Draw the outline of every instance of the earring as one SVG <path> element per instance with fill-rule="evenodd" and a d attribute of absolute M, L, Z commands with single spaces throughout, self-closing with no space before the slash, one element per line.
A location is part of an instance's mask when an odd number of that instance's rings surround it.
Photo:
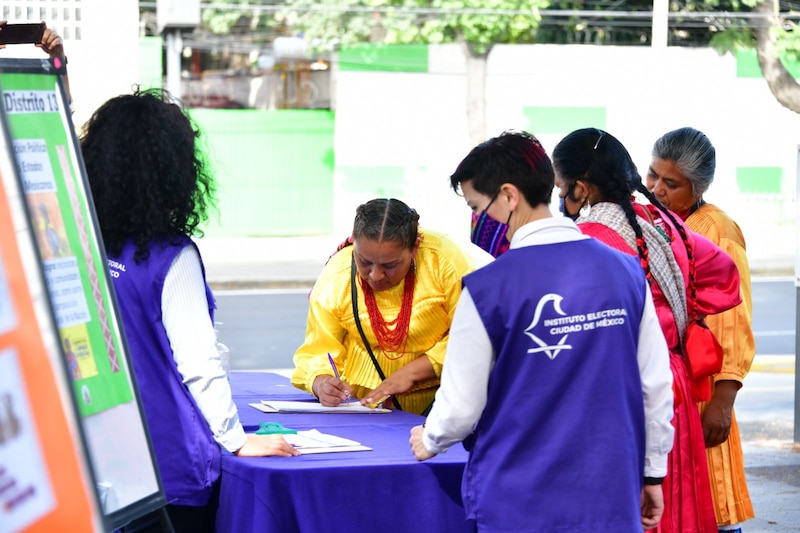
<path fill-rule="evenodd" d="M 591 211 L 591 205 L 588 198 L 587 197 L 579 210 L 579 214 L 581 218 L 586 218 L 590 215 Z"/>

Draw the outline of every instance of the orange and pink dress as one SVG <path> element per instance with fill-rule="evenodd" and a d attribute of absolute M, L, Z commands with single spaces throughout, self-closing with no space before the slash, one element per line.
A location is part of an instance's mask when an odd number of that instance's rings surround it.
<path fill-rule="evenodd" d="M 660 533 L 715 533 L 717 528 L 709 480 L 701 419 L 692 396 L 692 385 L 684 357 L 681 352 L 681 342 L 678 326 L 664 292 L 654 281 L 651 287 L 657 314 L 670 350 L 670 365 L 673 375 L 675 413 L 672 422 L 675 429 L 675 441 L 668 459 L 668 474 L 664 481 L 665 512 L 656 530 Z M 695 262 L 697 312 L 702 316 L 720 313 L 740 303 L 738 274 L 734 262 L 718 247 L 706 239 L 691 232 L 686 232 L 692 248 Z M 634 204 L 640 225 L 653 221 L 669 244 L 683 277 L 687 298 L 689 262 L 686 248 L 675 226 L 654 207 Z M 638 254 L 619 233 L 599 221 L 583 222 L 578 221 L 581 231 L 619 250 L 634 255 Z"/>

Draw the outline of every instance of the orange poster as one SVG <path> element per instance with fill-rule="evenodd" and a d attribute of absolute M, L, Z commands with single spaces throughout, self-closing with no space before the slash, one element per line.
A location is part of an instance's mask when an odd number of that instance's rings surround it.
<path fill-rule="evenodd" d="M 78 420 L 64 363 L 57 360 L 59 338 L 43 297 L 44 287 L 33 240 L 42 237 L 38 227 L 32 231 L 11 231 L 26 217 L 22 203 L 11 205 L 4 184 L 4 180 L 15 180 L 15 176 L 3 175 L 0 169 L 0 248 L 0 533 L 15 531 L 47 532 L 58 531 L 101 531 L 103 527 L 78 424 Z"/>

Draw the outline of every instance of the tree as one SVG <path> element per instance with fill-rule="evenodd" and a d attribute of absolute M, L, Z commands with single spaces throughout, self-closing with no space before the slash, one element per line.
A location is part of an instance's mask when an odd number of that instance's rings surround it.
<path fill-rule="evenodd" d="M 763 1 L 755 7 L 754 12 L 760 14 L 767 15 L 767 18 L 755 19 L 752 24 L 754 31 L 758 61 L 762 72 L 771 91 L 779 103 L 796 113 L 800 113 L 800 86 L 788 71 L 781 61 L 781 56 L 784 48 L 780 43 L 781 36 L 786 37 L 785 44 L 790 38 L 797 39 L 796 26 L 791 24 L 791 35 L 786 35 L 787 31 L 779 18 L 777 0 Z"/>
<path fill-rule="evenodd" d="M 307 41 L 318 50 L 367 42 L 382 42 L 388 44 L 426 44 L 459 43 L 463 47 L 467 62 L 467 97 L 466 108 L 471 146 L 486 139 L 485 84 L 486 60 L 494 45 L 500 43 L 535 43 L 538 24 L 541 19 L 540 10 L 549 4 L 549 0 L 435 0 L 428 2 L 421 0 L 349 0 L 345 2 L 332 0 L 287 0 L 285 7 L 275 17 L 282 25 L 302 31 Z"/>
<path fill-rule="evenodd" d="M 769 0 L 729 0 L 685 1 L 671 0 L 670 5 L 669 44 L 673 46 L 710 46 L 722 54 L 755 49 L 761 71 L 769 88 L 778 102 L 792 111 L 800 113 L 800 86 L 787 69 L 782 60 L 796 60 L 800 58 L 800 32 L 795 22 L 799 17 L 800 2 Z M 544 18 L 539 35 L 539 42 L 591 42 L 597 44 L 650 44 L 650 28 L 641 23 L 651 16 L 652 2 L 626 1 L 599 4 L 590 0 L 580 1 L 553 2 L 553 8 L 581 10 L 581 15 L 572 15 L 564 19 L 550 20 L 549 15 L 556 12 L 551 9 L 542 12 Z M 626 13 L 626 17 L 604 16 L 608 9 Z M 638 11 L 643 11 L 644 20 L 632 16 Z M 591 8 L 598 11 L 594 17 Z"/>
<path fill-rule="evenodd" d="M 214 33 L 226 33 L 236 26 L 263 27 L 286 32 L 302 32 L 314 49 L 332 51 L 338 47 L 367 42 L 393 44 L 430 43 L 459 43 L 463 46 L 467 62 L 467 112 L 470 142 L 476 144 L 485 138 L 485 80 L 486 60 L 494 45 L 502 43 L 571 43 L 633 45 L 650 45 L 653 2 L 649 0 L 370 0 L 288 0 L 283 3 L 218 0 L 213 6 L 230 4 L 230 8 L 203 9 L 203 21 Z M 721 53 L 733 53 L 745 49 L 755 49 L 766 82 L 778 103 L 800 114 L 800 88 L 780 59 L 800 59 L 800 33 L 794 21 L 799 19 L 800 2 L 769 0 L 716 0 L 692 1 L 670 0 L 669 44 L 673 46 L 711 46 Z"/>
<path fill-rule="evenodd" d="M 753 16 L 743 24 L 733 25 L 710 40 L 710 45 L 722 53 L 751 48 L 755 48 L 760 68 L 767 84 L 773 95 L 780 104 L 796 113 L 800 113 L 800 86 L 782 62 L 782 58 L 797 60 L 800 55 L 800 33 L 796 24 L 784 18 L 779 10 L 780 6 L 778 0 L 751 0 Z M 795 6 L 790 2 L 788 7 L 792 10 Z"/>

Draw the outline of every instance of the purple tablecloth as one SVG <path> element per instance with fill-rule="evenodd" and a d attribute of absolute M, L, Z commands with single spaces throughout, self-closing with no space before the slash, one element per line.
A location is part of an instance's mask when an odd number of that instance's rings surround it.
<path fill-rule="evenodd" d="M 470 531 L 461 502 L 460 485 L 467 454 L 461 445 L 455 446 L 448 452 L 423 463 L 416 462 L 408 443 L 410 428 L 423 422 L 423 417 L 397 411 L 387 414 L 264 414 L 247 404 L 263 399 L 314 400 L 311 396 L 292 387 L 285 377 L 268 373 L 233 372 L 231 376 L 234 398 L 246 431 L 253 432 L 260 422 L 276 421 L 298 430 L 312 429 L 355 440 L 374 449 L 370 451 L 320 454 L 288 458 L 240 458 L 228 455 L 223 456 L 220 502 L 216 525 L 219 532 L 332 532 L 351 533 L 379 531 L 383 533 L 421 531 L 452 532 Z"/>

